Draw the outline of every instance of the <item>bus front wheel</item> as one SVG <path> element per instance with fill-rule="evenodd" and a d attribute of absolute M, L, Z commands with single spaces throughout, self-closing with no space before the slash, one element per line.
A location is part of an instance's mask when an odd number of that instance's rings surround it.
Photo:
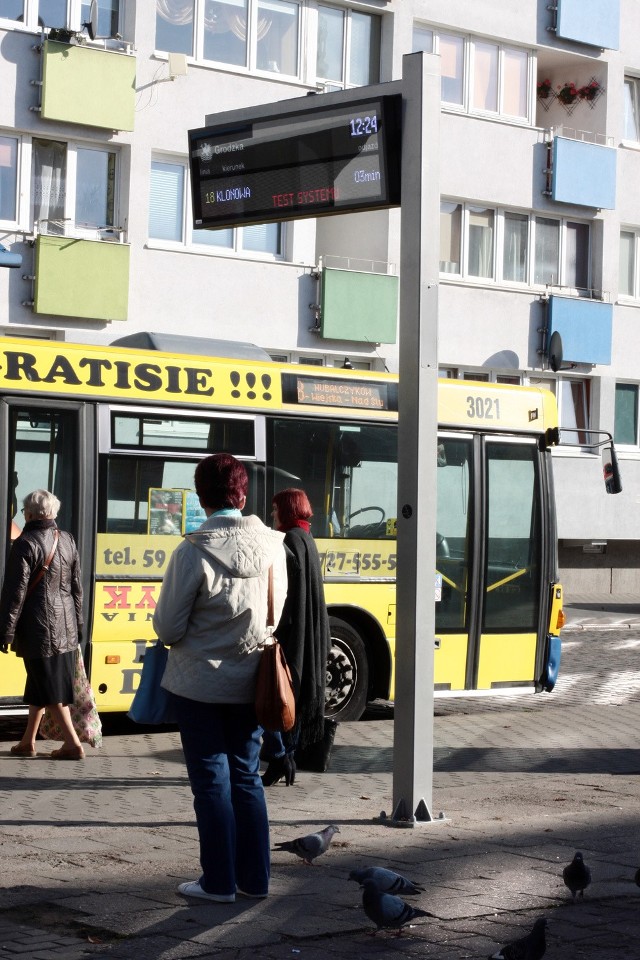
<path fill-rule="evenodd" d="M 349 625 L 343 621 L 335 618 L 330 618 L 331 634 L 331 644 L 327 666 L 325 713 L 327 717 L 342 721 L 358 720 L 364 712 L 367 702 L 369 671 L 365 645 L 360 635 Z"/>

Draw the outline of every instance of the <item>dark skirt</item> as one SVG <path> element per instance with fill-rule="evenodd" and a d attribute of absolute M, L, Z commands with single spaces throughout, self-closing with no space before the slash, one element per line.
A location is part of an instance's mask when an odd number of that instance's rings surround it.
<path fill-rule="evenodd" d="M 68 652 L 44 658 L 25 658 L 24 663 L 27 675 L 24 697 L 25 704 L 41 707 L 59 703 L 68 705 L 73 703 L 74 699 L 73 685 L 76 657 L 76 649 Z"/>

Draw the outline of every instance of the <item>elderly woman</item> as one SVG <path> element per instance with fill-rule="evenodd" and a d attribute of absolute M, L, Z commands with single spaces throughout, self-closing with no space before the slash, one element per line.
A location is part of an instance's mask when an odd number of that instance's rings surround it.
<path fill-rule="evenodd" d="M 56 496 L 46 490 L 35 490 L 23 499 L 25 525 L 22 533 L 12 546 L 0 599 L 0 650 L 6 653 L 10 647 L 24 662 L 27 678 L 23 702 L 29 706 L 27 726 L 19 743 L 10 748 L 13 755 L 31 758 L 36 756 L 35 742 L 45 706 L 63 731 L 63 746 L 51 752 L 51 758 L 59 760 L 79 760 L 84 758 L 84 751 L 71 722 L 69 707 L 74 697 L 73 685 L 75 662 L 82 626 L 82 590 L 78 554 L 72 535 L 58 529 L 55 520 L 61 504 Z"/>

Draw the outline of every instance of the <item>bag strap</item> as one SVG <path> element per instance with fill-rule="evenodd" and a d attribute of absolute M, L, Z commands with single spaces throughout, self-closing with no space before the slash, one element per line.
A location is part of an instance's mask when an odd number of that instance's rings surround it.
<path fill-rule="evenodd" d="M 54 532 L 54 539 L 52 548 L 44 563 L 36 575 L 32 579 L 30 582 L 26 592 L 25 597 L 28 597 L 33 591 L 44 575 L 48 570 L 52 561 L 57 548 L 60 533 L 57 528 Z"/>
<path fill-rule="evenodd" d="M 273 587 L 273 565 L 271 565 L 268 572 L 268 588 L 267 611 L 267 627 L 271 627 L 274 626 L 274 610 Z"/>

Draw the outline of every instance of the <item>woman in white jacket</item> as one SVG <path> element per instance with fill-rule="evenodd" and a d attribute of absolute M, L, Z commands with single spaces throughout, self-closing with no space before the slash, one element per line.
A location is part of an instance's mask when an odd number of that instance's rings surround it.
<path fill-rule="evenodd" d="M 178 885 L 182 895 L 221 902 L 234 902 L 237 893 L 258 898 L 267 896 L 270 872 L 270 842 L 266 803 L 259 771 L 261 729 L 255 717 L 254 700 L 256 674 L 266 627 L 269 567 L 273 567 L 274 616 L 277 624 L 286 597 L 286 564 L 283 535 L 265 526 L 257 516 L 242 517 L 249 481 L 244 465 L 229 454 L 217 454 L 200 461 L 195 472 L 195 488 L 208 518 L 197 531 L 187 536 L 171 556 L 152 623 L 159 638 L 170 650 L 162 686 L 172 693 L 192 793 L 200 842 L 201 878 Z"/>

